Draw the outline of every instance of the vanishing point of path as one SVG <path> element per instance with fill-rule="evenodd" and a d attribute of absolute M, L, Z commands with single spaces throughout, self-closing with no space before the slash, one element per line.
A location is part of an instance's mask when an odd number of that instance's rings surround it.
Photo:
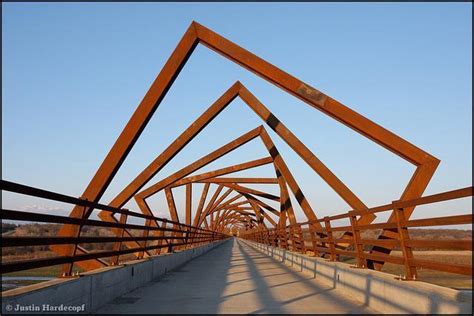
<path fill-rule="evenodd" d="M 233 238 L 205 254 L 191 261 L 157 280 L 124 295 L 114 300 L 97 311 L 97 313 L 110 313 L 114 314 L 127 313 L 205 313 L 209 314 L 224 313 L 369 313 L 374 312 L 361 303 L 343 296 L 330 285 L 322 284 L 315 281 L 312 276 L 297 271 L 255 250 L 237 239 Z"/>

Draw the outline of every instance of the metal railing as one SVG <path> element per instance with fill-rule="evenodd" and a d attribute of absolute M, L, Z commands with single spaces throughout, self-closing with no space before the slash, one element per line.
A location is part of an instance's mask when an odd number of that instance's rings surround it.
<path fill-rule="evenodd" d="M 408 228 L 471 224 L 473 220 L 472 212 L 468 214 L 426 218 L 420 219 L 410 219 L 406 218 L 405 210 L 417 206 L 469 197 L 473 196 L 473 186 L 405 201 L 397 201 L 363 211 L 352 211 L 312 221 L 291 225 L 281 228 L 248 232 L 239 236 L 245 239 L 306 254 L 325 257 L 332 261 L 337 261 L 342 256 L 356 258 L 356 268 L 367 268 L 367 261 L 371 260 L 381 264 L 390 263 L 404 266 L 406 275 L 402 279 L 413 280 L 417 278 L 417 268 L 422 268 L 472 276 L 472 265 L 464 265 L 413 258 L 413 248 L 422 248 L 468 250 L 472 250 L 472 237 L 468 240 L 422 240 L 410 238 Z M 359 220 L 361 216 L 369 214 L 378 214 L 385 212 L 393 212 L 386 223 L 359 224 Z M 369 230 L 382 230 L 387 233 L 375 239 L 362 238 L 361 233 Z M 402 256 L 390 255 L 390 250 L 398 248 L 402 251 Z M 378 251 L 363 249 L 371 246 L 386 249 L 386 253 Z M 334 223 L 348 218 L 351 224 L 341 226 Z"/>
<path fill-rule="evenodd" d="M 163 251 L 171 252 L 174 250 L 190 248 L 230 237 L 221 233 L 150 215 L 135 212 L 125 209 L 117 208 L 49 191 L 2 180 L 1 185 L 1 190 L 84 207 L 84 210 L 100 210 L 120 214 L 120 220 L 108 221 L 97 220 L 86 218 L 78 218 L 49 214 L 42 214 L 16 210 L 2 209 L 0 215 L 2 222 L 6 220 L 28 222 L 75 225 L 78 229 L 76 235 L 72 237 L 22 236 L 2 236 L 2 251 L 9 247 L 68 245 L 74 245 L 74 254 L 23 260 L 16 260 L 6 261 L 2 255 L 1 274 L 12 272 L 56 265 L 69 265 L 70 272 L 74 263 L 90 260 L 97 260 L 104 266 L 119 264 L 120 255 L 133 254 L 139 259 L 145 256 L 159 255 Z M 81 236 L 81 232 L 84 226 L 111 228 L 114 236 Z M 112 249 L 104 251 L 88 251 L 80 245 L 89 245 L 99 243 L 113 243 Z M 141 236 L 123 236 L 126 229 L 141 233 Z M 130 223 L 132 219 L 145 219 L 145 225 Z M 137 246 L 132 248 L 121 246 L 127 242 L 134 242 Z M 156 244 L 150 243 L 156 240 Z M 108 262 L 103 258 L 109 258 Z M 154 222 L 155 226 L 150 224 Z"/>

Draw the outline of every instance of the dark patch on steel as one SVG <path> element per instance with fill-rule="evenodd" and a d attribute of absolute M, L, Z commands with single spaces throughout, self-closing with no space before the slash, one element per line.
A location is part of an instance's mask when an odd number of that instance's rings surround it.
<path fill-rule="evenodd" d="M 316 104 L 322 107 L 323 107 L 327 99 L 327 96 L 318 90 L 302 83 L 297 90 L 297 93 L 306 98 L 312 101 Z"/>
<path fill-rule="evenodd" d="M 271 112 L 270 114 L 266 120 L 266 122 L 271 128 L 275 130 L 280 123 L 280 122 Z"/>

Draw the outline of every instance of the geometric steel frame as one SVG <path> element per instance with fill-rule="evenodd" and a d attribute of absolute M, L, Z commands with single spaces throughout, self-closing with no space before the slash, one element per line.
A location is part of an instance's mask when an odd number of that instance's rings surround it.
<path fill-rule="evenodd" d="M 228 153 L 247 142 L 257 137 L 261 137 L 261 138 L 272 157 L 276 170 L 280 170 L 280 168 L 285 168 L 284 172 L 294 184 L 293 186 L 294 192 L 301 192 L 301 190 L 294 180 L 289 171 L 282 159 L 278 158 L 279 154 L 275 146 L 268 136 L 264 129 L 260 126 L 223 146 L 209 154 L 201 158 L 164 179 L 150 188 L 142 192 L 135 195 L 135 199 L 144 214 L 150 214 L 151 211 L 145 201 L 146 198 L 164 189 L 171 187 L 187 175 L 220 157 L 224 154 Z M 310 206 L 306 201 L 302 192 L 299 199 L 299 203 L 303 203 L 302 207 L 305 211 L 309 220 L 315 220 L 316 218 Z M 183 174 L 183 170 L 188 169 L 198 162 L 202 163 L 193 169 L 187 170 L 187 174 Z M 292 219 L 291 223 L 295 224 L 296 222 L 291 210 L 290 217 Z M 213 176 L 213 172 L 207 172 L 208 176 Z M 226 173 L 238 171 L 236 170 L 231 170 Z M 275 159 L 280 160 L 275 164 Z M 227 167 L 219 170 L 229 169 Z M 172 217 L 173 220 L 178 219 Z M 199 176 L 194 176 L 199 179 Z M 223 153 L 223 149 L 226 149 Z M 229 145 L 234 145 L 230 147 Z"/>
<path fill-rule="evenodd" d="M 143 130 L 197 45 L 200 43 L 250 71 L 294 96 L 389 150 L 415 165 L 416 169 L 399 201 L 417 198 L 422 195 L 434 173 L 440 161 L 436 158 L 379 125 L 271 64 L 196 22 L 192 22 L 182 38 L 146 94 L 80 198 L 93 202 L 98 202 Z M 145 175 L 150 178 L 156 174 L 177 152 L 168 147 L 167 152 L 158 163 L 158 167 L 154 172 Z M 73 225 L 64 225 L 59 232 L 58 236 L 74 236 L 78 229 Z M 71 212 L 70 217 L 86 218 L 91 214 L 89 209 L 83 215 L 81 207 L 75 206 Z M 146 183 L 138 181 L 126 188 L 126 194 L 134 194 Z M 63 255 L 71 255 L 71 246 L 57 246 L 52 249 Z M 409 218 L 415 208 L 411 207 L 404 210 L 405 218 Z M 113 200 L 109 205 L 119 207 L 126 202 Z M 368 208 L 360 203 L 356 208 L 350 203 L 354 210 L 362 211 Z M 269 125 L 278 133 L 279 124 L 274 124 L 270 119 Z M 384 230 L 384 235 L 389 238 L 396 237 L 391 234 L 389 230 Z M 389 249 L 373 248 L 378 251 L 389 252 Z M 335 191 L 339 193 L 345 186 L 342 186 Z M 186 139 L 184 145 L 191 140 Z M 297 147 L 301 145 L 292 143 Z M 394 218 L 393 213 L 390 220 Z M 335 186 L 334 181 L 331 186 Z"/>

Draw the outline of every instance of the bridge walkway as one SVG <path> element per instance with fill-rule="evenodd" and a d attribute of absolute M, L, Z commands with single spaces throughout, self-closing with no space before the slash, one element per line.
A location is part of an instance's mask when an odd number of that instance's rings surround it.
<path fill-rule="evenodd" d="M 301 313 L 377 313 L 361 303 L 344 296 L 330 285 L 318 282 L 311 276 L 295 270 L 255 250 L 235 237 L 209 252 L 195 259 L 157 280 L 124 295 L 104 306 L 96 312 L 117 314 L 124 313 L 205 313 L 209 314 L 224 313 L 286 313 L 290 314 Z"/>

